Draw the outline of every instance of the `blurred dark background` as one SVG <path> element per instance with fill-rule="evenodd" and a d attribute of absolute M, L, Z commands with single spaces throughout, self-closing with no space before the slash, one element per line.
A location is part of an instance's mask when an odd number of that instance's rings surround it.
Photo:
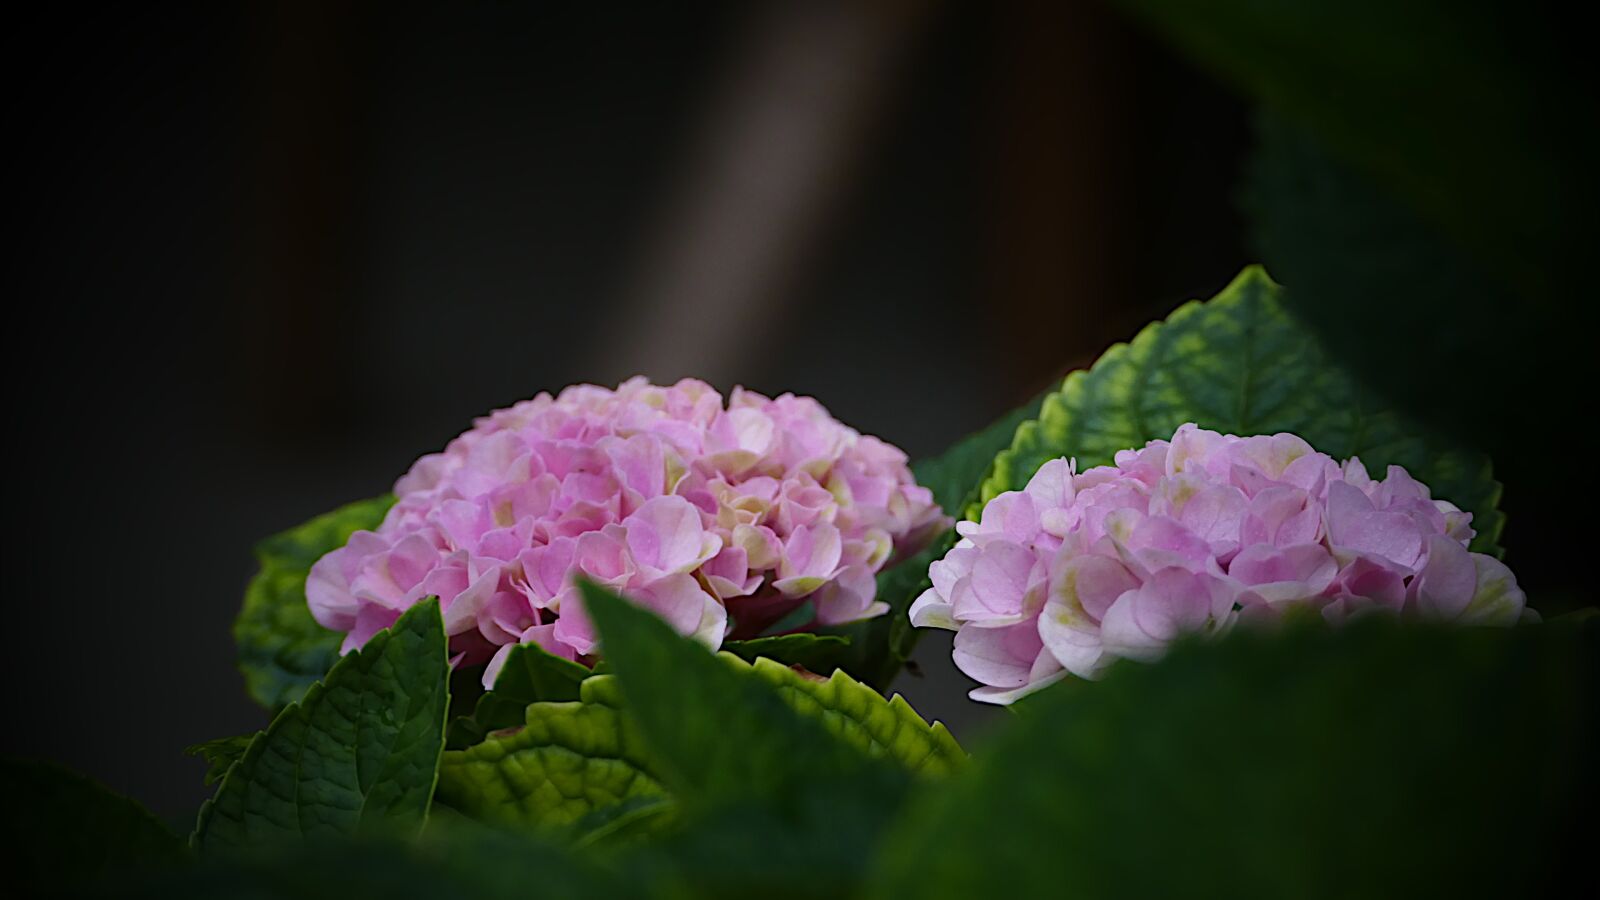
<path fill-rule="evenodd" d="M 5 40 L 15 71 L 9 138 L 17 187 L 8 382 L 22 503 L 8 551 L 12 697 L 4 753 L 59 759 L 173 817 L 188 815 L 209 792 L 185 745 L 265 725 L 236 675 L 230 626 L 252 566 L 252 542 L 343 502 L 383 492 L 417 455 L 440 447 L 481 412 L 576 381 L 616 382 L 634 373 L 816 395 L 842 420 L 921 455 L 937 452 L 1186 298 L 1214 294 L 1248 261 L 1232 191 L 1250 138 L 1246 105 L 1113 9 L 1091 2 L 833 4 L 797 2 L 568 5 L 213 4 L 195 9 L 75 7 L 19 14 Z M 964 701 L 968 682 L 949 667 L 947 634 L 932 633 L 918 651 L 923 674 L 898 685 L 922 711 L 970 737 L 994 711 Z"/>

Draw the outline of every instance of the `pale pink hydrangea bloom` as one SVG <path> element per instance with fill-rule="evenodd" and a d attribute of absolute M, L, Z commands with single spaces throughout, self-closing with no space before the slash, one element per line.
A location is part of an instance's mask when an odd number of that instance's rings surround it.
<path fill-rule="evenodd" d="M 890 561 L 914 552 L 949 524 L 926 489 L 915 484 L 902 450 L 840 424 L 814 399 L 788 394 L 772 399 L 737 387 L 727 400 L 705 383 L 689 379 L 665 388 L 636 377 L 613 390 L 582 384 L 493 412 L 439 453 L 423 457 L 394 486 L 398 500 L 377 531 L 361 531 L 316 563 L 307 581 L 307 600 L 318 623 L 346 634 L 343 651 L 358 647 L 426 596 L 438 595 L 456 664 L 489 663 L 483 681 L 491 684 L 512 645 L 534 643 L 564 658 L 592 661 L 597 640 L 574 583 L 580 574 L 657 612 L 683 634 L 717 648 L 726 637 L 754 637 L 810 600 L 815 614 L 805 628 L 880 616 L 888 607 L 875 599 L 875 574 Z"/>
<path fill-rule="evenodd" d="M 1075 473 L 1075 463 L 1063 458 L 1044 464 L 1023 490 L 1003 493 L 985 505 L 979 522 L 959 522 L 960 542 L 929 570 L 933 585 L 911 607 L 912 624 L 955 630 L 953 659 L 961 670 L 983 684 L 970 695 L 981 702 L 1007 703 L 1070 674 L 1093 680 L 1116 658 L 1154 659 L 1179 635 L 1221 633 L 1245 618 L 1273 618 L 1292 608 L 1313 609 L 1332 622 L 1382 612 L 1429 620 L 1498 625 L 1514 624 L 1524 613 L 1525 599 L 1508 567 L 1492 557 L 1468 551 L 1471 515 L 1431 494 L 1398 466 L 1376 482 L 1356 457 L 1341 464 L 1291 434 L 1240 438 L 1183 424 L 1172 437 L 1116 454 L 1115 464 Z"/>

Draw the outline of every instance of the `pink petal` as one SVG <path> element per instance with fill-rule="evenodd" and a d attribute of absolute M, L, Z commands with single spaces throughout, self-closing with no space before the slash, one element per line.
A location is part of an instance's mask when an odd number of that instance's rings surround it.
<path fill-rule="evenodd" d="M 1027 684 L 1030 672 L 1044 646 L 1033 624 L 1026 622 L 1002 628 L 963 628 L 954 639 L 953 659 L 958 668 L 970 677 L 988 686 L 1004 688 L 1015 688 Z"/>

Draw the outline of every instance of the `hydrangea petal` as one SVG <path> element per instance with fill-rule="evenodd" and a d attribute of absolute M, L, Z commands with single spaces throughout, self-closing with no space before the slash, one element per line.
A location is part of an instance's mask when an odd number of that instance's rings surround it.
<path fill-rule="evenodd" d="M 961 541 L 928 569 L 932 586 L 911 606 L 912 625 L 955 630 L 957 664 L 983 685 L 970 694 L 977 701 L 1006 703 L 1066 674 L 1095 679 L 1117 658 L 1154 659 L 1184 633 L 1212 634 L 1281 618 L 1286 608 L 1310 608 L 1335 623 L 1370 614 L 1396 614 L 1467 623 L 1509 624 L 1527 615 L 1526 601 L 1509 569 L 1493 558 L 1467 552 L 1470 517 L 1395 466 L 1375 481 L 1358 459 L 1337 462 L 1290 433 L 1239 438 L 1185 424 L 1170 439 L 1115 453 L 1115 464 L 1078 472 L 1068 458 L 1045 462 L 1023 491 L 998 494 L 980 511 L 977 520 L 957 523 Z M 1049 660 L 1044 664 L 1019 630 L 1031 625 Z M 1039 572 L 1047 572 L 1043 604 L 1032 594 Z"/>

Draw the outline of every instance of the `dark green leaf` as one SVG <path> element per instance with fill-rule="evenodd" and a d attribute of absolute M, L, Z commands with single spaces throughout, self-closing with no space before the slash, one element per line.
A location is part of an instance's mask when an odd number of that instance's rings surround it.
<path fill-rule="evenodd" d="M 7 809 L 0 835 L 0 858 L 4 858 L 5 886 L 26 896 L 133 875 L 138 871 L 177 865 L 189 857 L 179 838 L 138 803 L 114 793 L 94 781 L 50 763 L 0 760 L 0 796 L 4 796 Z"/>
<path fill-rule="evenodd" d="M 602 649 L 615 674 L 631 715 L 659 766 L 663 779 L 686 801 L 789 792 L 808 779 L 871 769 L 871 757 L 828 733 L 819 722 L 797 714 L 768 683 L 732 668 L 727 662 L 679 635 L 653 614 L 584 581 L 582 586 L 586 609 L 600 631 Z"/>
<path fill-rule="evenodd" d="M 1467 630 L 1421 629 L 1373 619 L 1340 631 L 1310 627 L 1275 635 L 1240 632 L 1220 643 L 1184 643 L 1156 666 L 1122 663 L 1100 684 L 1043 691 L 962 778 L 926 795 L 897 828 L 870 896 L 937 899 L 988 896 L 1132 897 L 1377 897 L 1542 896 L 1587 863 L 1577 838 L 1595 796 L 1600 700 L 1600 631 L 1552 626 Z"/>
<path fill-rule="evenodd" d="M 827 675 L 839 667 L 842 661 L 848 659 L 851 649 L 849 639 L 841 636 L 809 633 L 797 633 L 745 640 L 724 642 L 721 649 L 735 655 L 750 663 L 761 657 L 772 659 L 787 665 L 800 666 L 812 672 Z"/>
<path fill-rule="evenodd" d="M 1076 457 L 1080 469 L 1112 463 L 1115 452 L 1171 436 L 1178 426 L 1190 420 L 1205 428 L 1241 435 L 1293 432 L 1336 459 L 1358 456 L 1378 478 L 1388 465 L 1400 465 L 1432 488 L 1434 498 L 1449 500 L 1474 514 L 1474 550 L 1498 554 L 1503 517 L 1496 506 L 1501 492 L 1485 456 L 1444 444 L 1395 413 L 1378 406 L 1347 374 L 1327 360 L 1317 341 L 1282 310 L 1278 287 L 1259 268 L 1251 267 L 1211 301 L 1186 303 L 1165 320 L 1146 327 L 1131 343 L 1113 346 L 1087 371 L 1074 372 L 1044 402 L 1038 419 L 1021 425 L 1010 448 L 1000 453 L 978 499 L 984 503 L 1005 491 L 1021 489 L 1043 462 L 1060 457 Z"/>
<path fill-rule="evenodd" d="M 1124 0 L 1177 44 L 1295 124 L 1313 131 L 1328 149 L 1380 179 L 1473 252 L 1489 259 L 1512 279 L 1539 283 L 1547 274 L 1537 270 L 1572 238 L 1562 234 L 1582 213 L 1569 194 L 1589 167 L 1586 151 L 1594 149 L 1593 117 L 1575 114 L 1591 104 L 1560 45 L 1568 39 L 1550 16 L 1524 14 L 1505 4 L 1443 0 L 1301 0 L 1292 4 L 1221 0 L 1199 5 L 1173 0 Z"/>
<path fill-rule="evenodd" d="M 655 885 L 654 896 L 694 900 L 762 898 L 773 900 L 867 896 L 859 892 L 883 833 L 903 804 L 905 793 L 900 785 L 860 776 L 819 777 L 778 805 L 769 798 L 747 798 L 702 811 L 686 826 L 640 846 L 627 861 L 632 881 Z"/>
<path fill-rule="evenodd" d="M 799 678 L 774 662 L 758 662 L 756 671 L 729 654 L 715 656 L 679 635 L 650 613 L 585 583 L 583 595 L 632 716 L 664 778 L 679 800 L 683 827 L 638 851 L 635 877 L 661 885 L 666 896 L 832 897 L 847 894 L 859 883 L 877 835 L 897 809 L 909 786 L 904 773 L 855 741 L 836 723 L 799 713 L 767 679 L 774 670 Z"/>
<path fill-rule="evenodd" d="M 1368 388 L 1439 427 L 1492 444 L 1498 461 L 1521 443 L 1493 427 L 1515 423 L 1519 432 L 1544 412 L 1539 400 L 1547 384 L 1564 382 L 1560 374 L 1575 358 L 1562 347 L 1572 329 L 1554 328 L 1550 316 L 1535 314 L 1519 293 L 1493 277 L 1481 255 L 1465 250 L 1363 174 L 1336 160 L 1311 137 L 1276 118 L 1262 117 L 1258 150 L 1249 168 L 1244 195 L 1256 248 L 1287 286 L 1283 301 Z"/>
<path fill-rule="evenodd" d="M 1296 2 L 1125 0 L 1198 61 L 1228 76 L 1263 107 L 1260 141 L 1242 192 L 1254 250 L 1285 286 L 1287 306 L 1318 332 L 1329 352 L 1378 396 L 1430 426 L 1488 452 L 1518 498 L 1509 508 L 1559 508 L 1571 487 L 1561 468 L 1548 465 L 1548 443 L 1573 416 L 1574 388 L 1592 381 L 1590 307 L 1593 209 L 1600 203 L 1600 118 L 1587 111 L 1594 107 L 1582 6 L 1447 0 L 1300 0 Z M 1563 529 L 1531 522 L 1517 561 L 1541 563 L 1537 582 L 1570 590 L 1583 587 L 1560 563 L 1583 550 Z"/>
<path fill-rule="evenodd" d="M 626 900 L 646 896 L 646 885 L 627 883 L 595 862 L 539 841 L 462 821 L 443 829 L 431 825 L 420 839 L 404 841 L 332 839 L 300 847 L 285 847 L 271 855 L 205 859 L 201 865 L 167 877 L 131 884 L 115 895 L 165 900 L 275 900 L 347 900 L 370 897 L 388 900 L 438 900 L 469 897 L 475 900 L 590 900 Z"/>
<path fill-rule="evenodd" d="M 461 749 L 480 742 L 489 732 L 522 725 L 528 705 L 542 701 L 578 700 L 581 683 L 592 674 L 590 669 L 578 663 L 558 657 L 533 644 L 523 644 L 512 648 L 492 690 L 480 696 L 470 717 L 456 718 L 450 727 L 450 749 Z"/>
<path fill-rule="evenodd" d="M 325 554 L 343 545 L 354 531 L 377 528 L 395 498 L 387 495 L 353 503 L 262 541 L 255 550 L 261 569 L 247 587 L 244 604 L 233 628 L 241 667 L 250 696 L 272 711 L 302 696 L 308 687 L 323 676 L 338 657 L 341 636 L 320 626 L 311 616 L 305 597 L 305 580 L 312 565 Z"/>
<path fill-rule="evenodd" d="M 361 649 L 343 658 L 297 702 L 286 707 L 229 771 L 213 799 L 202 808 L 192 844 L 202 851 L 227 851 L 260 844 L 356 834 L 415 831 L 424 821 L 436 780 L 448 704 L 446 640 L 437 600 L 430 599 L 406 612 L 392 629 L 377 634 Z"/>
<path fill-rule="evenodd" d="M 220 738 L 194 745 L 185 749 L 185 753 L 192 756 L 197 755 L 203 757 L 208 764 L 208 769 L 204 777 L 204 784 L 209 785 L 222 779 L 235 762 L 243 756 L 249 745 L 261 732 L 256 733 Z"/>

